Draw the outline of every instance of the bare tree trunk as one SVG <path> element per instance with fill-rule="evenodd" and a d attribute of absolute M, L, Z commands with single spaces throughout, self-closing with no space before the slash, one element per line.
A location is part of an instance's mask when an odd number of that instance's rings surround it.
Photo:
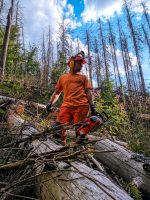
<path fill-rule="evenodd" d="M 43 73 L 43 79 L 42 77 L 43 81 L 42 79 L 43 84 L 42 84 L 44 88 L 47 87 L 48 83 L 48 73 L 47 68 L 48 70 L 47 66 L 46 51 L 45 43 L 44 34 L 43 36 L 42 51 L 42 59 Z"/>
<path fill-rule="evenodd" d="M 114 69 L 115 80 L 116 90 L 118 86 L 117 77 L 117 73 L 116 75 L 117 71 L 116 73 L 116 67 L 114 59 L 113 50 L 113 48 L 111 44 L 111 39 L 109 39 L 111 52 L 113 65 Z"/>
<path fill-rule="evenodd" d="M 105 72 L 105 76 L 106 80 L 109 80 L 109 72 L 107 60 L 106 51 L 106 46 L 103 34 L 101 20 L 99 17 L 100 32 L 100 37 L 102 44 L 103 54 L 104 64 Z"/>
<path fill-rule="evenodd" d="M 25 50 L 25 45 L 24 32 L 23 23 L 22 25 L 22 39 L 23 49 L 24 57 L 26 53 Z"/>
<path fill-rule="evenodd" d="M 113 55 L 112 53 L 113 58 L 113 62 L 115 66 L 115 67 L 117 70 L 118 77 L 120 86 L 122 89 L 122 83 L 120 74 L 117 60 L 116 52 L 115 41 L 114 36 L 112 30 L 111 24 L 109 20 L 108 21 L 110 36 L 110 41 L 112 45 L 112 51 Z"/>
<path fill-rule="evenodd" d="M 3 9 L 4 1 L 2 0 L 0 0 L 0 16 L 1 14 L 1 13 Z"/>
<path fill-rule="evenodd" d="M 7 18 L 6 30 L 5 31 L 3 43 L 2 49 L 2 53 L 0 65 L 0 81 L 3 81 L 5 72 L 5 68 L 7 55 L 8 48 L 10 36 L 11 27 L 12 23 L 13 11 L 14 4 L 14 0 L 11 1 L 11 6 L 8 13 Z"/>
<path fill-rule="evenodd" d="M 143 2 L 141 2 L 141 4 L 143 8 L 143 13 L 146 19 L 149 29 L 150 31 L 150 21 L 149 16 L 147 12 L 145 3 Z"/>
<path fill-rule="evenodd" d="M 135 53 L 136 53 L 137 61 L 138 66 L 140 75 L 141 83 L 141 89 L 143 93 L 146 93 L 145 83 L 143 73 L 141 62 L 139 53 L 138 44 L 135 34 L 134 28 L 132 23 L 130 13 L 127 2 L 125 1 L 127 0 L 124 0 L 126 10 L 128 22 L 131 33 L 131 36 L 133 41 Z"/>
<path fill-rule="evenodd" d="M 133 72 L 133 68 L 130 55 L 129 54 L 128 45 L 127 40 L 124 33 L 123 34 L 124 40 L 125 54 L 126 52 L 127 61 L 129 66 L 130 76 L 132 88 L 134 91 L 137 91 L 138 87 L 137 86 L 135 73 Z"/>
<path fill-rule="evenodd" d="M 143 31 L 145 38 L 146 42 L 148 46 L 149 52 L 150 54 L 150 42 L 147 35 L 146 31 L 143 25 L 142 26 Z"/>
<path fill-rule="evenodd" d="M 118 26 L 120 42 L 121 47 L 122 55 L 124 66 L 126 78 L 129 92 L 132 90 L 133 90 L 137 91 L 138 87 L 135 73 L 136 72 L 135 68 L 133 72 L 133 66 L 131 60 L 131 58 L 129 54 L 128 45 L 126 37 L 124 33 L 121 29 L 121 26 L 119 20 L 118 21 Z M 138 80 L 140 81 L 140 79 Z M 140 86 L 140 82 L 139 83 Z"/>
<path fill-rule="evenodd" d="M 86 30 L 86 38 L 88 50 L 88 59 L 89 73 L 89 78 L 92 85 L 93 85 L 92 80 L 92 65 L 91 61 L 90 48 L 90 40 L 89 36 L 90 38 L 88 30 Z"/>
<path fill-rule="evenodd" d="M 96 57 L 95 61 L 96 67 L 95 65 L 96 69 L 96 73 L 97 81 L 97 86 L 100 87 L 101 79 L 102 81 L 101 74 L 101 67 L 99 55 L 98 44 L 98 42 L 96 38 L 95 39 L 95 51 Z"/>
<path fill-rule="evenodd" d="M 130 82 L 130 86 L 131 86 L 130 90 L 136 91 L 135 77 L 134 77 L 132 64 L 131 61 L 131 60 L 128 49 L 128 45 L 126 37 L 124 33 L 122 33 L 123 37 L 123 44 L 125 53 L 125 57 L 127 65 L 126 65 L 128 73 L 128 77 Z"/>
<path fill-rule="evenodd" d="M 130 80 L 128 75 L 127 66 L 126 68 L 127 63 L 126 62 L 124 49 L 123 44 L 122 35 L 121 26 L 119 21 L 118 19 L 118 24 L 119 36 L 120 44 L 122 56 L 124 66 L 125 74 L 127 82 L 128 90 L 132 89 L 131 88 Z"/>
<path fill-rule="evenodd" d="M 47 76 L 49 80 L 49 76 L 51 71 L 52 57 L 52 47 L 51 43 L 52 45 L 51 36 L 51 30 L 49 25 L 49 27 L 48 42 L 47 57 L 47 69 L 48 75 Z"/>
<path fill-rule="evenodd" d="M 19 51 L 18 49 L 20 48 L 20 43 L 21 45 L 20 38 L 21 31 L 20 24 L 20 17 L 22 16 L 19 16 L 19 6 L 20 0 L 17 0 L 17 2 L 15 12 L 15 19 L 16 17 L 15 21 L 15 25 L 17 32 L 16 30 L 16 35 L 15 39 L 14 48 L 16 51 L 15 50 L 16 54 L 15 57 L 19 56 L 17 55 Z M 18 59 L 14 59 L 13 63 L 14 63 L 13 69 L 12 71 L 12 75 L 16 74 L 17 70 L 18 67 L 19 69 L 19 75 L 22 76 L 23 72 L 23 67 L 21 63 L 19 63 Z"/>

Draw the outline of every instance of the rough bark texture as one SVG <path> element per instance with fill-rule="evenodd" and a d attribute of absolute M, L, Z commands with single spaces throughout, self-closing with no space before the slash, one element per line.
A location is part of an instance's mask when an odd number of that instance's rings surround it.
<path fill-rule="evenodd" d="M 125 200 L 132 199 L 132 198 L 128 196 L 129 195 L 113 183 L 103 174 L 99 172 L 88 167 L 80 162 L 72 162 L 71 164 L 72 166 L 65 171 L 61 170 L 58 172 L 49 172 L 49 174 L 42 175 L 39 179 L 39 182 L 43 183 L 39 186 L 38 190 L 40 191 L 40 199 L 45 200 L 54 199 L 61 200 L 65 199 L 66 200 L 71 200 L 69 199 L 76 200 L 113 200 Z M 49 180 L 47 181 L 45 183 L 45 180 Z"/>
<path fill-rule="evenodd" d="M 80 199 L 85 200 L 83 199 L 94 200 L 92 199 L 101 200 L 128 200 L 132 199 L 126 192 L 117 186 L 113 183 L 103 174 L 86 166 L 86 165 L 81 162 L 69 162 L 69 164 L 57 162 L 55 162 L 56 166 L 57 166 L 57 170 L 45 173 L 39 176 L 38 177 L 38 183 L 39 183 L 37 188 L 40 200 L 44 200 L 55 199 L 59 200 Z M 46 141 L 41 141 L 37 139 L 32 142 L 33 153 L 42 157 L 42 153 L 49 152 L 62 148 L 62 146 L 56 144 L 48 138 Z M 24 122 L 23 119 L 11 110 L 9 110 L 8 120 L 9 128 L 12 130 L 16 129 L 16 128 L 20 130 Z M 28 126 L 28 129 L 22 130 L 21 137 L 25 137 L 31 134 L 34 134 L 38 132 L 35 128 Z M 39 170 L 37 167 L 37 174 L 43 171 L 42 165 Z"/>
<path fill-rule="evenodd" d="M 125 148 L 124 147 L 113 142 L 108 139 L 103 139 L 105 140 L 100 141 L 95 144 L 95 148 L 98 150 L 112 150 L 116 149 L 117 150 L 116 152 L 103 154 L 96 153 L 95 157 L 103 164 L 107 166 L 115 172 L 126 180 L 130 182 L 132 182 L 136 184 L 138 188 L 142 189 L 150 194 L 150 175 L 149 175 L 143 170 L 142 163 L 140 162 L 138 162 L 132 159 L 133 152 L 130 151 Z"/>

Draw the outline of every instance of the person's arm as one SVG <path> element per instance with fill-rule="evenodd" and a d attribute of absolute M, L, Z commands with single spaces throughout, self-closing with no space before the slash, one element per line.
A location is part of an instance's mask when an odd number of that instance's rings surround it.
<path fill-rule="evenodd" d="M 90 106 L 93 105 L 93 101 L 91 89 L 86 89 L 86 91 L 85 91 L 89 102 Z"/>
<path fill-rule="evenodd" d="M 56 88 L 52 95 L 49 101 L 49 102 L 46 107 L 47 112 L 50 112 L 51 110 L 52 105 L 58 101 L 56 100 L 58 100 L 61 93 L 62 92 L 59 92 Z"/>
<path fill-rule="evenodd" d="M 52 95 L 50 99 L 49 103 L 51 103 L 51 105 L 55 104 L 59 98 L 59 97 L 61 93 L 61 92 L 56 89 L 55 90 Z"/>
<path fill-rule="evenodd" d="M 90 105 L 91 113 L 91 115 L 96 115 L 96 111 L 95 106 L 93 101 L 91 89 L 86 89 L 86 91 L 85 91 L 87 95 L 88 100 Z"/>
<path fill-rule="evenodd" d="M 55 90 L 52 95 L 49 101 L 49 102 L 46 107 L 47 112 L 50 112 L 51 110 L 51 106 L 55 103 L 56 103 L 59 98 L 60 95 L 63 89 L 61 85 L 60 77 L 56 85 Z"/>
<path fill-rule="evenodd" d="M 90 106 L 91 111 L 91 115 L 96 115 L 96 111 L 92 96 L 92 87 L 90 83 L 87 78 L 88 77 L 85 77 L 84 88 L 85 88 L 85 92 L 87 96 L 88 101 Z"/>

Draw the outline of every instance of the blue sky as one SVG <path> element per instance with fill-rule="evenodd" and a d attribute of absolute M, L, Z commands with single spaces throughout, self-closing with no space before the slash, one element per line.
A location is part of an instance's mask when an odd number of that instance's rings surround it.
<path fill-rule="evenodd" d="M 122 0 L 38 0 L 40 1 L 34 0 L 22 0 L 21 5 L 23 8 L 23 21 L 26 39 L 27 43 L 35 44 L 40 45 L 41 43 L 43 33 L 48 31 L 49 24 L 50 25 L 54 39 L 54 41 L 57 40 L 57 34 L 59 30 L 59 25 L 61 22 L 63 16 L 65 16 L 65 20 L 66 24 L 70 24 L 70 26 L 73 31 L 70 37 L 74 45 L 76 40 L 77 36 L 79 37 L 80 46 L 86 51 L 85 40 L 83 36 L 83 32 L 89 27 L 92 25 L 93 34 L 98 34 L 97 20 L 100 16 L 103 21 L 103 28 L 107 31 L 106 19 L 110 19 L 113 26 L 113 29 L 117 37 L 116 20 L 118 16 L 122 22 L 123 26 L 127 27 L 126 17 L 123 8 L 123 4 Z M 131 7 L 132 13 L 136 14 L 134 18 L 134 25 L 139 26 L 143 22 L 144 24 L 144 19 L 141 17 L 142 9 L 139 5 L 142 0 L 134 0 Z M 148 50 L 144 48 L 142 56 L 143 58 L 143 64 L 144 68 L 143 69 L 146 82 L 150 82 L 150 58 L 148 55 Z M 120 63 L 120 68 L 123 74 L 122 65 L 121 52 L 118 46 L 117 53 L 118 59 Z M 130 52 L 133 59 L 133 63 L 136 63 L 134 52 L 131 47 Z M 150 14 L 150 0 L 145 0 L 146 4 L 149 9 Z M 129 30 L 126 29 L 126 31 L 129 35 Z"/>

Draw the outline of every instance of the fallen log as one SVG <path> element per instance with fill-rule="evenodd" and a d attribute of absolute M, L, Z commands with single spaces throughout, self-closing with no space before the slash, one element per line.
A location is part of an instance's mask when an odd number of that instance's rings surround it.
<path fill-rule="evenodd" d="M 69 157 L 65 164 L 61 168 L 60 165 L 64 164 L 58 159 L 54 159 L 54 165 L 57 170 L 44 173 L 44 167 L 43 163 L 37 167 L 36 174 L 43 172 L 37 179 L 38 183 L 37 191 L 40 199 L 43 200 L 56 199 L 60 200 L 65 199 L 65 200 L 74 199 L 83 199 L 94 200 L 92 199 L 101 200 L 113 200 L 111 199 L 120 200 L 128 200 L 132 199 L 125 191 L 117 186 L 112 182 L 102 173 L 86 166 L 84 163 L 71 161 Z M 32 141 L 32 149 L 28 156 L 28 157 L 34 155 L 39 156 L 39 158 L 44 160 L 44 153 L 49 152 L 59 151 L 61 148 L 65 148 L 60 145 L 55 144 L 49 137 L 46 141 L 41 141 L 38 139 Z M 19 115 L 13 111 L 9 110 L 8 122 L 10 130 L 17 128 L 21 131 L 21 136 L 26 138 L 26 135 L 34 134 L 38 132 L 34 127 L 30 127 L 24 131 L 21 127 L 25 122 Z M 5 190 L 5 192 L 9 193 L 9 187 L 3 188 L 3 194 Z M 46 162 L 47 166 L 50 163 Z M 37 165 L 39 164 L 37 159 Z M 11 124 L 10 122 L 11 119 Z M 66 168 L 67 165 L 67 170 Z"/>
<path fill-rule="evenodd" d="M 46 108 L 46 105 L 38 103 L 37 103 L 30 101 L 25 101 L 13 98 L 5 96 L 0 95 L 0 104 L 5 103 L 9 101 L 13 103 L 20 101 L 21 102 L 24 104 L 32 106 L 37 109 L 39 108 L 44 109 Z"/>
<path fill-rule="evenodd" d="M 64 171 L 60 169 L 60 171 L 56 172 L 50 172 L 46 174 L 41 175 L 38 179 L 40 183 L 38 187 L 39 195 L 40 199 L 45 200 L 54 199 L 61 200 L 63 199 L 68 200 L 72 199 L 73 200 L 78 200 L 76 199 L 82 200 L 86 199 L 91 200 L 95 199 L 96 200 L 118 200 L 116 199 L 125 200 L 132 199 L 129 195 L 113 183 L 103 174 L 99 172 L 88 167 L 80 162 L 72 162 L 70 167 L 66 170 Z"/>
<path fill-rule="evenodd" d="M 107 166 L 112 170 L 125 179 L 126 181 L 131 182 L 137 186 L 138 188 L 143 190 L 149 194 L 150 194 L 150 175 L 143 170 L 143 164 L 132 159 L 133 154 L 134 153 L 129 150 L 118 144 L 108 139 L 105 139 L 98 142 L 94 145 L 96 149 L 101 151 L 104 150 L 112 150 L 116 149 L 117 151 L 115 152 L 103 154 L 96 153 L 95 155 L 96 159 L 100 161 L 103 165 Z"/>

